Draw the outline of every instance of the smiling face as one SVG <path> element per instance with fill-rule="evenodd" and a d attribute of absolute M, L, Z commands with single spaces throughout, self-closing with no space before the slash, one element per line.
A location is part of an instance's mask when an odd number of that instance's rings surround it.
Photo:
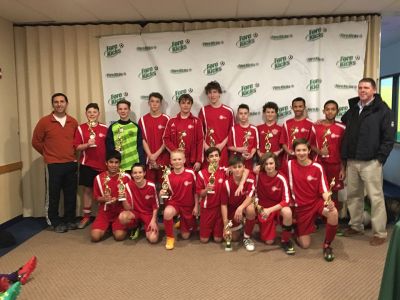
<path fill-rule="evenodd" d="M 65 98 L 65 97 L 60 95 L 53 98 L 52 102 L 52 106 L 55 113 L 60 115 L 65 113 L 68 105 L 68 103 Z"/>
<path fill-rule="evenodd" d="M 96 122 L 98 121 L 98 118 L 100 114 L 99 110 L 95 109 L 97 108 L 95 108 L 90 107 L 92 108 L 87 109 L 86 114 L 86 116 L 89 121 Z"/>
<path fill-rule="evenodd" d="M 179 151 L 174 151 L 173 153 L 172 151 L 170 158 L 171 164 L 174 169 L 179 170 L 183 168 L 184 166 L 185 160 L 185 156 L 183 152 Z"/>
<path fill-rule="evenodd" d="M 214 104 L 214 105 L 219 103 L 221 95 L 217 89 L 211 89 L 207 94 L 207 96 L 209 100 L 210 104 Z"/>
<path fill-rule="evenodd" d="M 297 161 L 301 164 L 307 164 L 309 159 L 310 150 L 306 144 L 297 144 L 294 150 L 295 151 L 295 155 L 297 159 Z"/>
<path fill-rule="evenodd" d="M 295 118 L 298 119 L 303 117 L 304 116 L 305 106 L 303 102 L 304 101 L 294 101 L 292 105 L 292 109 L 294 113 Z"/>
<path fill-rule="evenodd" d="M 125 121 L 129 119 L 130 110 L 129 106 L 125 103 L 119 103 L 117 107 L 117 112 L 120 117 L 120 119 Z"/>
<path fill-rule="evenodd" d="M 376 94 L 376 90 L 369 82 L 365 82 L 361 81 L 363 82 L 359 82 L 358 87 L 358 95 L 361 101 L 361 102 L 366 103 L 371 100 L 373 99 L 375 92 Z"/>
<path fill-rule="evenodd" d="M 271 108 L 267 108 L 265 111 L 264 115 L 266 122 L 270 123 L 275 122 L 276 122 L 277 118 L 277 114 L 275 110 L 276 109 Z"/>
<path fill-rule="evenodd" d="M 267 174 L 270 175 L 274 174 L 276 170 L 276 166 L 274 158 L 271 157 L 267 159 L 264 164 L 264 169 Z"/>
<path fill-rule="evenodd" d="M 144 182 L 145 174 L 146 174 L 142 166 L 136 166 L 132 168 L 131 175 L 137 185 L 139 185 Z"/>
<path fill-rule="evenodd" d="M 332 121 L 335 120 L 336 116 L 337 116 L 338 110 L 337 106 L 333 103 L 330 103 L 325 105 L 323 112 L 324 113 L 326 118 L 328 121 Z"/>
<path fill-rule="evenodd" d="M 115 158 L 112 158 L 107 161 L 106 162 L 107 170 L 108 170 L 110 174 L 115 174 L 119 172 L 120 162 L 119 160 Z"/>

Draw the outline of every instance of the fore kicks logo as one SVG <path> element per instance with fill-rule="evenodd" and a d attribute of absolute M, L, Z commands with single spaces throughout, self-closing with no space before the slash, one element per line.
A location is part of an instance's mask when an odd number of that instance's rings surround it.
<path fill-rule="evenodd" d="M 257 91 L 258 86 L 259 88 L 259 83 L 253 83 L 255 84 L 242 85 L 239 91 L 238 90 L 238 95 L 242 97 L 247 97 L 251 95 L 256 93 Z"/>
<path fill-rule="evenodd" d="M 190 45 L 190 39 L 185 39 L 187 40 L 181 40 L 173 41 L 172 40 L 171 45 L 169 48 L 169 52 L 172 53 L 179 53 L 187 49 L 188 45 L 189 43 Z"/>
<path fill-rule="evenodd" d="M 110 97 L 107 102 L 108 102 L 108 104 L 115 106 L 118 102 L 118 101 L 122 100 L 126 100 L 127 95 L 128 97 L 128 92 L 123 92 L 119 93 L 111 94 Z"/>
<path fill-rule="evenodd" d="M 115 44 L 110 46 L 106 46 L 106 50 L 104 52 L 104 56 L 109 58 L 114 57 L 121 53 L 124 46 L 123 42 L 118 44 Z"/>
<path fill-rule="evenodd" d="M 203 71 L 204 74 L 208 76 L 214 75 L 222 71 L 222 69 L 225 64 L 224 60 L 219 62 L 215 62 L 207 64 L 205 69 Z"/>
<path fill-rule="evenodd" d="M 308 85 L 306 87 L 307 90 L 310 91 L 319 91 L 320 85 L 322 82 L 323 81 L 319 78 L 315 79 L 312 79 L 310 80 Z"/>
<path fill-rule="evenodd" d="M 352 56 L 341 56 L 339 60 L 336 63 L 337 67 L 340 68 L 349 68 L 355 66 L 360 59 L 360 56 L 358 55 L 354 56 L 350 55 Z"/>
<path fill-rule="evenodd" d="M 152 78 L 156 76 L 157 75 L 158 67 L 156 66 L 152 67 L 150 67 L 142 68 L 139 74 L 138 75 L 139 78 L 143 80 L 147 80 Z"/>
<path fill-rule="evenodd" d="M 324 37 L 324 33 L 328 32 L 327 31 L 327 28 L 317 27 L 319 28 L 311 29 L 310 29 L 308 33 L 305 37 L 306 40 L 309 41 L 314 41 L 320 39 Z"/>
<path fill-rule="evenodd" d="M 253 44 L 254 44 L 256 40 L 258 37 L 258 33 L 256 32 L 252 34 L 240 35 L 238 41 L 236 42 L 236 46 L 239 48 L 244 48 L 248 47 Z"/>
<path fill-rule="evenodd" d="M 175 90 L 173 97 L 172 95 L 172 100 L 174 101 L 178 101 L 179 97 L 184 94 L 192 94 L 193 92 L 193 88 L 189 88 L 185 89 Z"/>
<path fill-rule="evenodd" d="M 293 59 L 293 55 L 287 55 L 289 56 L 285 56 L 274 58 L 273 64 L 272 62 L 271 67 L 271 68 L 275 70 L 279 70 L 284 68 L 290 65 L 290 61 Z"/>

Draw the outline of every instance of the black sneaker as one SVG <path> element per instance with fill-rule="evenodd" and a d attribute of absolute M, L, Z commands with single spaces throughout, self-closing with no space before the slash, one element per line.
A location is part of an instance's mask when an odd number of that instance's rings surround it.
<path fill-rule="evenodd" d="M 68 229 L 66 225 L 62 223 L 58 224 L 54 229 L 54 232 L 59 233 L 64 233 L 68 231 Z"/>
<path fill-rule="evenodd" d="M 329 262 L 333 261 L 335 257 L 333 253 L 333 249 L 332 248 L 328 246 L 327 248 L 326 246 L 323 250 L 324 259 L 328 262 Z"/>
<path fill-rule="evenodd" d="M 78 225 L 76 223 L 68 222 L 66 226 L 68 230 L 74 230 L 78 229 Z"/>
<path fill-rule="evenodd" d="M 295 250 L 292 242 L 291 241 L 290 239 L 289 241 L 285 242 L 283 242 L 282 241 L 281 246 L 287 255 L 293 255 L 295 254 Z"/>

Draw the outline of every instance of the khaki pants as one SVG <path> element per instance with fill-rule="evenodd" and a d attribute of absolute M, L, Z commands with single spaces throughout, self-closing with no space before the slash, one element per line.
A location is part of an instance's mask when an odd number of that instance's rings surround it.
<path fill-rule="evenodd" d="M 354 230 L 363 231 L 364 229 L 363 222 L 364 200 L 364 187 L 371 202 L 371 220 L 373 235 L 382 238 L 387 238 L 386 224 L 387 219 L 383 189 L 383 179 L 382 164 L 377 160 L 364 161 L 352 160 L 347 160 L 347 184 L 348 192 L 347 203 L 350 216 L 350 220 L 349 224 Z"/>

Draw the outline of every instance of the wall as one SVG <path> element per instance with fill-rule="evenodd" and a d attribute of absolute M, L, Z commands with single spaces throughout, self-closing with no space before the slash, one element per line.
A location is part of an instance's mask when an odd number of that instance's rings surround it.
<path fill-rule="evenodd" d="M 2 76 L 0 80 L 0 119 L 2 122 L 0 129 L 1 144 L 0 151 L 0 167 L 1 167 L 21 161 L 20 151 L 19 134 L 18 109 L 16 83 L 14 44 L 14 35 L 12 23 L 0 18 L 0 65 Z M 14 171 L 5 173 L 0 175 L 0 224 L 5 222 L 21 214 L 22 214 L 21 175 L 21 170 Z"/>

